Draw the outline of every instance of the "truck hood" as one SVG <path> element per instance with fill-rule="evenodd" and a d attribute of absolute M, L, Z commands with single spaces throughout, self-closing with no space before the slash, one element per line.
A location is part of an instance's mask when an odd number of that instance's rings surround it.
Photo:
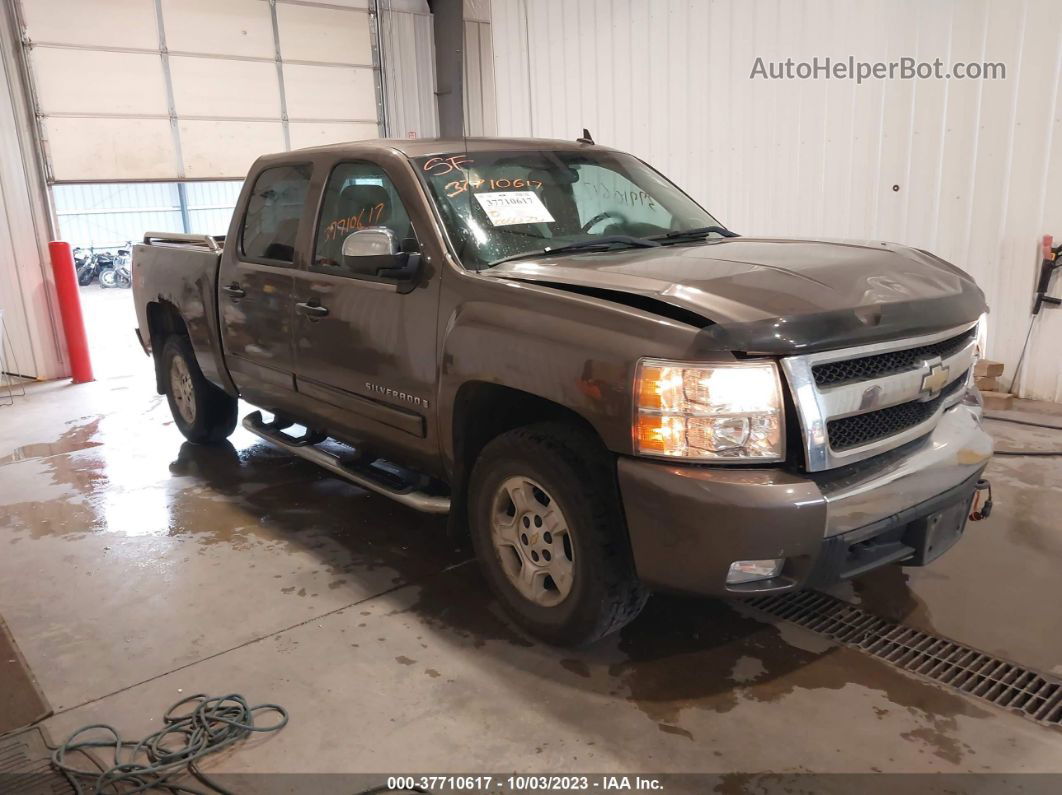
<path fill-rule="evenodd" d="M 703 339 L 711 348 L 758 353 L 786 353 L 827 349 L 930 333 L 975 321 L 986 308 L 983 293 L 966 273 L 928 252 L 882 242 L 829 241 L 739 238 L 652 248 L 548 257 L 502 264 L 481 272 L 483 276 L 532 282 L 634 305 L 666 315 L 675 307 L 686 321 L 703 326 Z"/>

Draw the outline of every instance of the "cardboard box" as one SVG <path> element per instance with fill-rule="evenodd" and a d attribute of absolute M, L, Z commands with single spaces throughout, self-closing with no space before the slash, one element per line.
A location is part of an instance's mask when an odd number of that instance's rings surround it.
<path fill-rule="evenodd" d="M 975 377 L 997 377 L 1003 374 L 1004 368 L 1003 363 L 985 359 L 979 359 L 975 366 Z"/>
<path fill-rule="evenodd" d="M 981 393 L 984 401 L 984 408 L 990 410 L 1003 410 L 1010 409 L 1014 396 L 1008 393 L 991 391 L 985 391 Z"/>

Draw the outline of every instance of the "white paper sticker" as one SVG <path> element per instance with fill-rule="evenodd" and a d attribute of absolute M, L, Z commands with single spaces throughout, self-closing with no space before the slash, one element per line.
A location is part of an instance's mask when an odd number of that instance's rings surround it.
<path fill-rule="evenodd" d="M 493 226 L 497 227 L 511 225 L 533 223 L 551 223 L 555 220 L 534 191 L 504 191 L 500 192 L 480 193 L 474 194 Z"/>

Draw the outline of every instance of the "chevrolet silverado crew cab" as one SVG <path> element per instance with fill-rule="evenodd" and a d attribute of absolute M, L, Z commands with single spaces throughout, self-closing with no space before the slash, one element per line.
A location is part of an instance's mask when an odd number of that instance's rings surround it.
<path fill-rule="evenodd" d="M 242 420 L 248 430 L 345 478 L 417 510 L 450 514 L 451 528 L 467 529 L 485 578 L 514 619 L 531 634 L 560 645 L 591 642 L 635 618 L 652 588 L 731 598 L 821 587 L 890 563 L 926 565 L 961 537 L 992 448 L 972 379 L 985 298 L 968 274 L 927 252 L 880 242 L 829 242 L 737 236 L 649 164 L 586 140 L 453 139 L 353 142 L 260 157 L 251 168 L 225 237 L 149 233 L 134 252 L 133 281 L 139 333 L 178 428 L 192 443 L 220 442 L 235 429 L 238 398 L 260 408 Z"/>

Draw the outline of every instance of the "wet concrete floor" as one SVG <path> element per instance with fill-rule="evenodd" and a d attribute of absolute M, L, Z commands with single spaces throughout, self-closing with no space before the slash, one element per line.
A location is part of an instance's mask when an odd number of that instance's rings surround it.
<path fill-rule="evenodd" d="M 637 622 L 594 647 L 574 652 L 531 643 L 502 617 L 463 545 L 446 534 L 445 520 L 419 514 L 357 489 L 238 430 L 229 444 L 209 449 L 184 443 L 152 385 L 146 358 L 139 373 L 75 387 L 64 383 L 34 385 L 15 406 L 0 409 L 0 610 L 57 714 L 46 722 L 56 739 L 82 724 L 103 721 L 139 737 L 157 728 L 162 709 L 190 692 L 241 692 L 253 700 L 284 704 L 292 721 L 282 732 L 218 759 L 210 769 L 237 772 L 569 771 L 854 772 L 1062 772 L 1062 733 L 914 678 L 874 659 L 784 623 L 770 623 L 742 608 L 718 601 L 655 596 Z M 1057 573 L 1062 547 L 1062 458 L 997 458 L 991 466 L 997 508 L 989 520 L 971 525 L 966 539 L 926 570 L 887 568 L 837 592 L 865 608 L 1040 669 L 1062 672 L 1062 589 Z M 992 422 L 1001 447 L 1062 447 L 1062 434 Z M 727 779 L 723 791 L 743 791 L 741 781 Z"/>

